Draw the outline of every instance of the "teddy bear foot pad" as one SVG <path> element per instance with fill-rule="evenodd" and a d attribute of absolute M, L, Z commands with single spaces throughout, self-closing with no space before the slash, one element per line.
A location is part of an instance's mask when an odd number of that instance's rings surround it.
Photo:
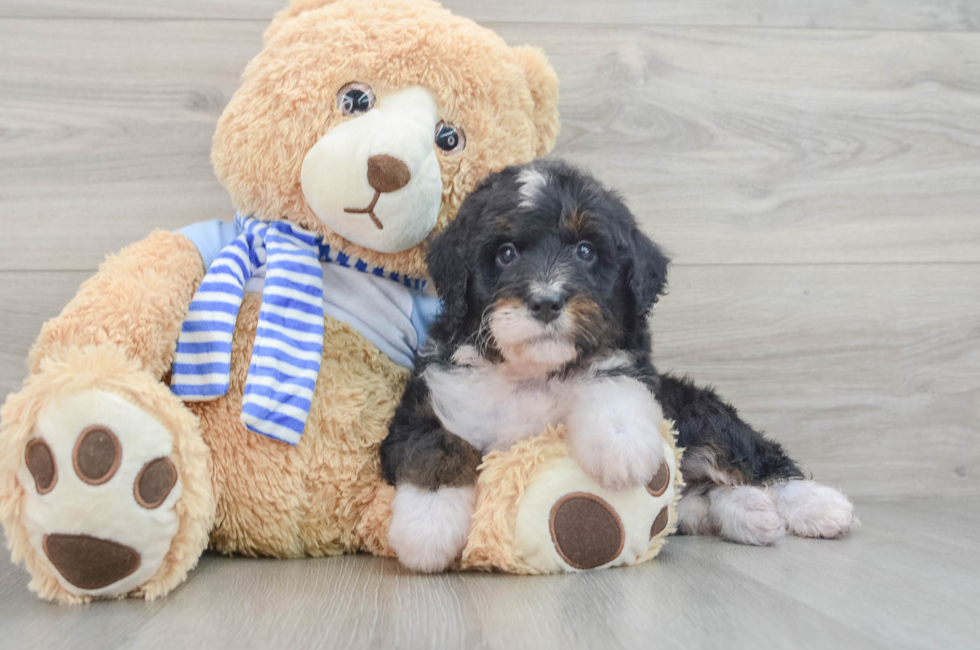
<path fill-rule="evenodd" d="M 100 390 L 88 390 L 53 401 L 45 407 L 27 444 L 19 472 L 20 481 L 26 491 L 22 519 L 32 547 L 51 566 L 63 588 L 77 596 L 112 596 L 128 593 L 148 580 L 161 566 L 180 525 L 176 507 L 183 487 L 171 457 L 173 437 L 153 416 L 119 396 Z"/>

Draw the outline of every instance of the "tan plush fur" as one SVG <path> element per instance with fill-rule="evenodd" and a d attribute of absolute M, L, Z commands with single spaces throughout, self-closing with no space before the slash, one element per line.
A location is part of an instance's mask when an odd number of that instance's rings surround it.
<path fill-rule="evenodd" d="M 324 352 L 314 403 L 301 442 L 295 448 L 247 431 L 240 420 L 242 396 L 260 304 L 260 295 L 248 294 L 240 312 L 233 346 L 231 387 L 227 395 L 214 401 L 190 404 L 201 419 L 205 442 L 212 449 L 217 493 L 217 517 L 210 545 L 220 552 L 285 557 L 330 555 L 360 550 L 358 527 L 362 513 L 381 482 L 377 448 L 386 433 L 387 423 L 398 402 L 408 371 L 391 361 L 349 325 L 327 318 Z"/>
<path fill-rule="evenodd" d="M 513 573 L 529 573 L 533 571 L 516 555 L 513 539 L 521 499 L 526 488 L 538 473 L 547 467 L 551 461 L 568 456 L 569 449 L 562 439 L 564 428 L 551 428 L 540 436 L 518 443 L 505 452 L 492 452 L 485 457 L 480 469 L 477 506 L 473 518 L 470 538 L 463 552 L 463 568 L 486 569 L 496 568 Z"/>
<path fill-rule="evenodd" d="M 463 198 L 490 172 L 552 150 L 558 130 L 557 78 L 541 52 L 531 48 L 510 48 L 498 35 L 427 0 L 389 2 L 342 0 L 332 3 L 303 0 L 279 16 L 267 35 L 266 48 L 248 65 L 241 85 L 218 122 L 212 155 L 215 170 L 239 210 L 263 219 L 285 218 L 326 237 L 328 243 L 385 268 L 418 277 L 428 274 L 423 262 L 427 243 L 391 256 L 354 245 L 331 231 L 313 214 L 302 193 L 299 176 L 305 154 L 327 131 L 346 119 L 336 107 L 336 93 L 346 82 L 357 81 L 369 84 L 378 96 L 412 85 L 423 85 L 436 95 L 443 119 L 464 127 L 468 145 L 462 156 L 440 157 L 443 181 L 443 201 L 435 236 L 455 214 Z"/>
<path fill-rule="evenodd" d="M 120 347 L 154 377 L 160 379 L 171 367 L 178 333 L 195 290 L 205 272 L 199 253 L 193 244 L 183 235 L 156 230 L 144 240 L 126 247 L 117 255 L 109 255 L 95 276 L 83 283 L 79 292 L 58 316 L 45 324 L 29 355 L 29 367 L 32 373 L 37 372 L 43 359 L 63 356 L 68 349 L 88 345 L 108 345 Z"/>
<path fill-rule="evenodd" d="M 245 297 L 234 337 L 230 394 L 217 400 L 184 405 L 166 387 L 180 328 L 205 269 L 196 248 L 182 235 L 158 231 L 108 259 L 58 317 L 46 323 L 29 357 L 30 374 L 21 391 L 8 397 L 0 416 L 0 512 L 14 561 L 24 560 L 39 596 L 66 602 L 85 601 L 67 592 L 31 546 L 21 520 L 24 489 L 16 476 L 39 413 L 60 396 L 94 388 L 118 394 L 156 418 L 175 439 L 173 461 L 184 487 L 178 504 L 179 530 L 159 571 L 130 595 L 153 598 L 172 590 L 195 564 L 206 543 L 220 552 L 285 557 L 364 551 L 391 556 L 387 535 L 393 489 L 379 479 L 377 450 L 408 375 L 349 326 L 327 316 L 323 363 L 302 443 L 294 448 L 246 431 L 238 418 L 259 306 L 259 296 Z M 241 213 L 268 220 L 285 219 L 319 233 L 334 247 L 396 272 L 425 277 L 426 241 L 402 253 L 387 255 L 357 247 L 326 228 L 306 205 L 299 182 L 303 156 L 323 134 L 343 120 L 334 100 L 339 87 L 353 80 L 369 83 L 379 95 L 414 84 L 430 89 L 438 101 L 441 118 L 464 127 L 468 148 L 458 156 L 440 158 L 444 196 L 434 236 L 454 217 L 463 198 L 488 173 L 550 151 L 558 134 L 557 79 L 540 50 L 510 47 L 495 34 L 426 0 L 296 0 L 275 18 L 265 37 L 265 47 L 248 66 L 241 85 L 217 124 L 212 155 L 215 170 Z M 484 497 L 482 507 L 493 509 L 492 498 Z M 520 495 L 509 491 L 496 498 L 509 499 Z"/>

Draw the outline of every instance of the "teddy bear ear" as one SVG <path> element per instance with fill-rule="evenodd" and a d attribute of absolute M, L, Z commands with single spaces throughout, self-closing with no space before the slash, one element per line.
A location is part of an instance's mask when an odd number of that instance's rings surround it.
<path fill-rule="evenodd" d="M 268 43 L 285 23 L 294 18 L 307 11 L 320 8 L 336 1 L 337 0 L 291 0 L 288 7 L 277 12 L 272 22 L 263 35 L 263 42 Z"/>
<path fill-rule="evenodd" d="M 557 75 L 540 48 L 521 46 L 513 49 L 517 59 L 524 72 L 535 106 L 533 119 L 538 137 L 537 156 L 543 156 L 551 151 L 555 144 L 559 130 L 558 101 L 559 84 Z"/>

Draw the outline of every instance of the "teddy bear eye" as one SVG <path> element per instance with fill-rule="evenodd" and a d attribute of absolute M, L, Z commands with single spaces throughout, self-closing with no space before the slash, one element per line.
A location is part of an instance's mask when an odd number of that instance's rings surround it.
<path fill-rule="evenodd" d="M 375 106 L 375 96 L 370 86 L 366 84 L 358 82 L 351 82 L 342 87 L 337 95 L 337 104 L 343 115 L 348 116 L 366 112 Z"/>
<path fill-rule="evenodd" d="M 466 140 L 465 135 L 461 127 L 458 127 L 444 121 L 440 121 L 436 126 L 435 143 L 444 155 L 451 156 L 459 153 L 466 147 Z"/>

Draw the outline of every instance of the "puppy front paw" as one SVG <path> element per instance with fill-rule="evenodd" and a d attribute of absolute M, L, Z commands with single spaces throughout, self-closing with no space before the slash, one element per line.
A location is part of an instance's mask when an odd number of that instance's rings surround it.
<path fill-rule="evenodd" d="M 603 382 L 604 386 L 590 389 L 589 400 L 573 412 L 567 424 L 571 441 L 580 465 L 589 476 L 608 489 L 619 490 L 648 484 L 663 464 L 666 444 L 658 429 L 663 418 L 662 410 L 644 385 L 632 380 L 628 383 L 615 381 Z"/>
<path fill-rule="evenodd" d="M 408 568 L 418 572 L 431 573 L 446 570 L 461 553 L 468 539 L 476 498 L 475 487 L 445 487 L 430 491 L 408 483 L 401 483 L 396 490 L 396 495 L 392 504 L 392 518 L 389 534 L 389 542 L 401 563 Z"/>

